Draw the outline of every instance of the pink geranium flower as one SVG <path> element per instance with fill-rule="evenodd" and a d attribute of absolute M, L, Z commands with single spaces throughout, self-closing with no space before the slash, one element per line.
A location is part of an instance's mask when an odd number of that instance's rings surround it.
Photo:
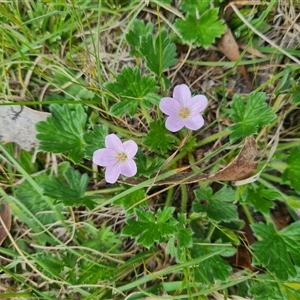
<path fill-rule="evenodd" d="M 165 126 L 169 131 L 176 132 L 183 128 L 184 126 L 192 130 L 197 130 L 201 128 L 204 124 L 204 119 L 200 114 L 206 107 L 208 103 L 207 98 L 203 95 L 197 95 L 193 97 L 191 96 L 191 92 L 188 86 L 183 84 L 175 86 L 173 93 L 173 98 L 169 97 L 162 98 L 160 102 L 159 106 L 163 113 L 168 115 Z"/>
<path fill-rule="evenodd" d="M 109 183 L 115 183 L 120 175 L 120 174 L 124 175 L 128 177 L 134 176 L 137 172 L 137 168 L 136 164 L 133 159 L 136 154 L 138 149 L 137 145 L 134 141 L 130 140 L 123 143 L 121 141 L 115 134 L 111 134 L 105 137 L 105 144 L 106 148 L 100 149 L 95 151 L 93 155 L 93 162 L 99 166 L 106 167 L 105 176 L 105 180 Z"/>

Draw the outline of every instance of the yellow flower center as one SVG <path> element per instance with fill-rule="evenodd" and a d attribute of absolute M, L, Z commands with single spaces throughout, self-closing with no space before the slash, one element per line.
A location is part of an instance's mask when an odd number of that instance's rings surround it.
<path fill-rule="evenodd" d="M 127 156 L 125 152 L 120 152 L 119 154 L 118 152 L 116 159 L 117 157 L 118 162 L 123 162 L 127 160 Z"/>
<path fill-rule="evenodd" d="M 180 117 L 185 119 L 186 118 L 190 116 L 190 110 L 186 107 L 184 107 L 180 109 L 179 114 Z"/>

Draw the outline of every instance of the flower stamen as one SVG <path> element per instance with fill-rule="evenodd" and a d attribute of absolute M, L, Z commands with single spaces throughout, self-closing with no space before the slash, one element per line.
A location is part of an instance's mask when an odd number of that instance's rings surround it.
<path fill-rule="evenodd" d="M 189 108 L 185 107 L 181 108 L 179 112 L 179 116 L 184 119 L 189 117 L 190 116 L 190 112 Z"/>
<path fill-rule="evenodd" d="M 116 158 L 118 162 L 123 162 L 127 160 L 127 156 L 125 152 L 120 152 L 118 153 Z"/>

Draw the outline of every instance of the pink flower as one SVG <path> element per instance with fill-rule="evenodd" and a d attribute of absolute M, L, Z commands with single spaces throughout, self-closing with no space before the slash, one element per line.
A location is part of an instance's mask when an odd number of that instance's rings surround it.
<path fill-rule="evenodd" d="M 181 130 L 184 126 L 192 130 L 197 130 L 201 128 L 204 124 L 204 119 L 200 114 L 206 107 L 208 103 L 207 98 L 203 95 L 197 95 L 193 97 L 191 96 L 191 92 L 188 86 L 184 84 L 175 86 L 173 93 L 173 98 L 169 97 L 162 98 L 159 106 L 163 113 L 168 115 L 165 126 L 169 130 L 174 132 Z"/>
<path fill-rule="evenodd" d="M 121 141 L 115 134 L 111 134 L 105 137 L 105 144 L 106 148 L 102 149 L 96 150 L 93 155 L 93 162 L 98 165 L 106 168 L 105 176 L 105 180 L 109 183 L 115 183 L 120 175 L 120 174 L 124 175 L 128 177 L 134 176 L 137 172 L 137 168 L 136 164 L 133 159 L 133 158 L 137 152 L 138 148 L 137 144 L 134 141 L 130 140 L 123 143 Z"/>

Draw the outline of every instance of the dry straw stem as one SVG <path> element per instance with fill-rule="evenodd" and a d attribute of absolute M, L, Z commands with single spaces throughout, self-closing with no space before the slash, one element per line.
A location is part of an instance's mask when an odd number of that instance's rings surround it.
<path fill-rule="evenodd" d="M 272 46 L 288 57 L 295 62 L 300 65 L 300 60 L 297 59 L 297 58 L 290 54 L 286 51 L 273 42 L 271 40 L 261 33 L 247 21 L 239 11 L 237 7 L 236 7 L 234 3 L 229 3 L 228 6 L 229 6 L 233 9 L 236 14 L 244 23 L 247 27 L 248 27 L 256 34 Z"/>

